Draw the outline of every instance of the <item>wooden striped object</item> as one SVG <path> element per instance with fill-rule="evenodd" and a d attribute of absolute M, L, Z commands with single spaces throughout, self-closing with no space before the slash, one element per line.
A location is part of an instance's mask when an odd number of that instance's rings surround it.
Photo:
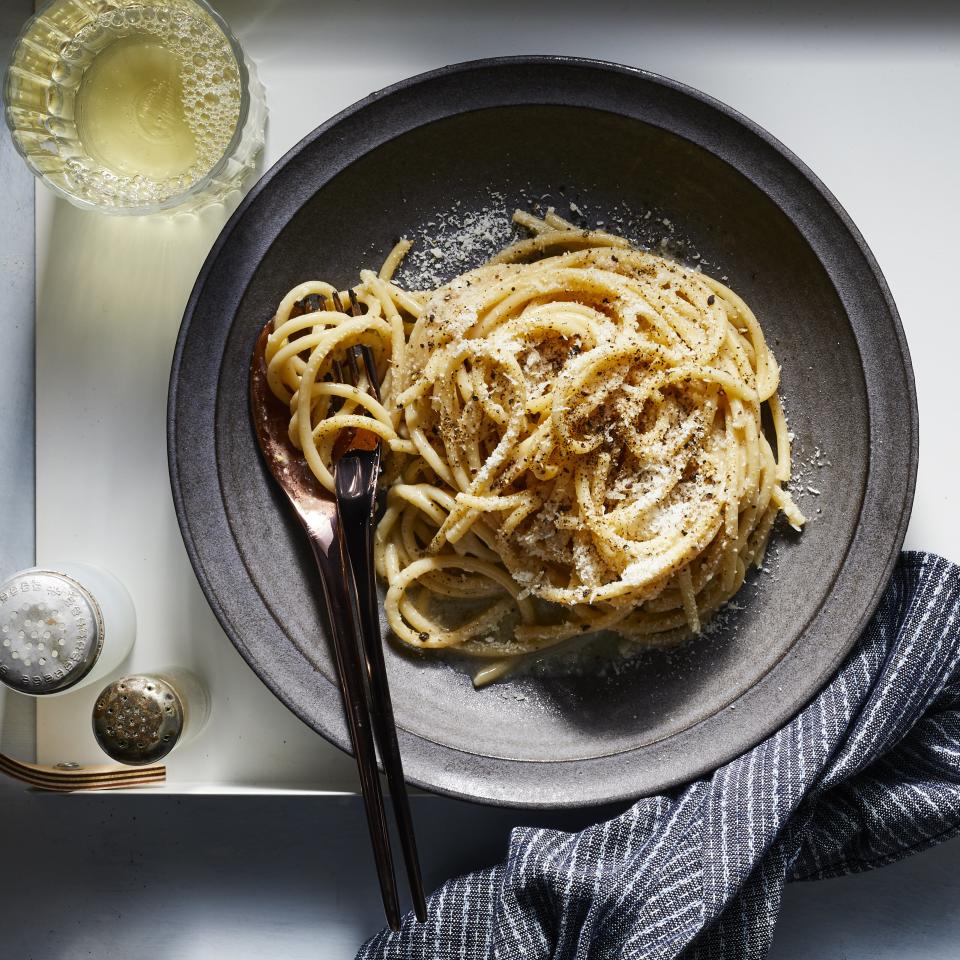
<path fill-rule="evenodd" d="M 61 768 L 25 762 L 0 754 L 0 771 L 34 788 L 56 792 L 69 792 L 94 790 L 128 789 L 143 786 L 165 783 L 166 771 L 165 765 L 139 766 L 99 765 L 79 766 L 75 768 Z"/>

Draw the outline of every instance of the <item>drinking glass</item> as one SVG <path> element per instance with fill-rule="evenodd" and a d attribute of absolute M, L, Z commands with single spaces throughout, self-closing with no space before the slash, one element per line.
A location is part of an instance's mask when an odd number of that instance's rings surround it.
<path fill-rule="evenodd" d="M 5 117 L 16 146 L 35 175 L 57 193 L 78 206 L 114 214 L 148 214 L 170 210 L 193 210 L 239 191 L 252 171 L 262 144 L 266 113 L 262 84 L 226 23 L 204 0 L 51 0 L 26 24 L 14 48 L 4 85 Z"/>

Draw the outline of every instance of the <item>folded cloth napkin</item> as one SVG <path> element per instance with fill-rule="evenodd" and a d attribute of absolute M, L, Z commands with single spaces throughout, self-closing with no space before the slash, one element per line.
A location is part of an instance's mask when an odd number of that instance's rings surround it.
<path fill-rule="evenodd" d="M 362 948 L 357 960 L 615 960 L 685 958 L 752 960 L 767 955 L 786 881 L 834 876 L 890 863 L 960 832 L 960 568 L 930 554 L 904 553 L 875 616 L 837 675 L 813 702 L 776 734 L 709 777 L 670 793 L 641 800 L 621 816 L 575 834 L 519 827 L 512 832 L 507 860 L 501 865 L 447 882 L 429 898 L 426 924 L 407 916 L 399 933 L 381 932 Z"/>

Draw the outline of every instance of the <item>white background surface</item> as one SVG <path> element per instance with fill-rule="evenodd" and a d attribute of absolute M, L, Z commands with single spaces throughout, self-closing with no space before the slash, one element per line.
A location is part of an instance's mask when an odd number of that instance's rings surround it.
<path fill-rule="evenodd" d="M 953 362 L 960 345 L 951 275 L 958 261 L 960 20 L 913 3 L 902 13 L 865 5 L 830 8 L 689 4 L 647 9 L 632 3 L 390 3 L 218 2 L 261 72 L 271 110 L 267 154 L 270 163 L 328 116 L 378 87 L 445 62 L 508 53 L 570 53 L 640 65 L 706 90 L 766 127 L 811 166 L 849 211 L 876 255 L 898 303 L 913 355 L 921 413 L 921 456 L 916 505 L 907 543 L 960 560 Z M 166 480 L 164 430 L 166 376 L 181 309 L 217 223 L 198 224 L 189 233 L 163 225 L 101 220 L 43 196 L 38 205 L 38 557 L 99 556 L 133 586 L 142 622 L 135 667 L 157 665 L 150 657 L 166 643 L 170 658 L 192 663 L 210 678 L 219 716 L 209 738 L 170 770 L 181 781 L 292 782 L 337 786 L 350 783 L 350 765 L 288 715 L 246 669 L 213 622 L 195 585 L 175 526 Z M 53 895 L 64 907 L 47 922 L 13 925 L 14 957 L 66 958 L 119 956 L 137 942 L 159 958 L 347 957 L 380 921 L 359 803 L 355 799 L 173 800 L 161 798 L 19 798 L 5 799 L 4 817 L 23 817 L 69 854 Z M 789 888 L 774 957 L 956 958 L 960 952 L 955 843 L 872 875 Z M 549 819 L 424 797 L 416 803 L 429 881 L 499 858 L 509 824 Z M 43 873 L 27 866 L 17 888 L 2 902 L 0 917 L 30 917 Z M 7 852 L 13 863 L 38 854 L 33 831 L 17 831 Z M 74 724 L 78 739 L 56 747 L 84 751 L 85 724 Z M 143 480 L 131 485 L 129 464 L 136 464 Z"/>

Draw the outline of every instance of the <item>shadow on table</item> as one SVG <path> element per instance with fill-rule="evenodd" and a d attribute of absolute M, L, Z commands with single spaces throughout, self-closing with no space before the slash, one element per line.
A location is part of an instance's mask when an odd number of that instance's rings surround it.
<path fill-rule="evenodd" d="M 145 954 L 156 960 L 207 960 L 212 957 L 346 960 L 383 922 L 360 798 L 354 797 L 113 797 L 107 795 L 63 797 L 0 792 L 0 822 L 17 827 L 6 832 L 3 862 L 17 865 L 16 883 L 3 885 L 4 956 L 53 960 Z M 955 906 L 960 884 L 955 869 L 957 841 L 865 876 L 789 885 L 771 956 L 776 960 L 819 960 L 823 957 L 880 960 L 922 956 L 926 960 L 955 960 L 960 924 Z M 496 809 L 420 795 L 413 802 L 427 887 L 433 889 L 446 878 L 498 862 L 504 855 L 510 828 L 518 823 L 572 829 L 617 812 L 613 810 L 549 813 Z M 38 891 L 43 891 L 43 928 L 36 922 Z M 43 857 L 36 856 L 36 839 L 44 836 Z"/>
<path fill-rule="evenodd" d="M 852 960 L 954 960 L 960 953 L 960 913 L 956 909 L 960 886 L 956 865 L 960 849 L 957 839 L 891 866 L 852 877 L 787 885 L 780 919 L 774 937 L 770 960 L 819 960 L 841 958 Z"/>
<path fill-rule="evenodd" d="M 4 862 L 17 864 L 17 884 L 6 886 L 3 903 L 5 956 L 55 960 L 126 955 L 131 948 L 156 960 L 191 960 L 224 955 L 236 960 L 268 957 L 337 959 L 351 957 L 361 942 L 384 923 L 359 797 L 184 797 L 88 795 L 67 797 L 4 793 L 0 795 L 0 822 L 18 824 L 5 838 Z M 416 796 L 412 801 L 427 888 L 433 889 L 449 877 L 498 862 L 505 855 L 510 828 L 518 823 L 575 830 L 616 810 L 545 813 L 488 808 L 431 796 Z M 44 917 L 41 943 L 35 921 L 38 889 L 43 891 Z M 36 837 L 44 835 L 43 857 L 36 857 Z"/>

